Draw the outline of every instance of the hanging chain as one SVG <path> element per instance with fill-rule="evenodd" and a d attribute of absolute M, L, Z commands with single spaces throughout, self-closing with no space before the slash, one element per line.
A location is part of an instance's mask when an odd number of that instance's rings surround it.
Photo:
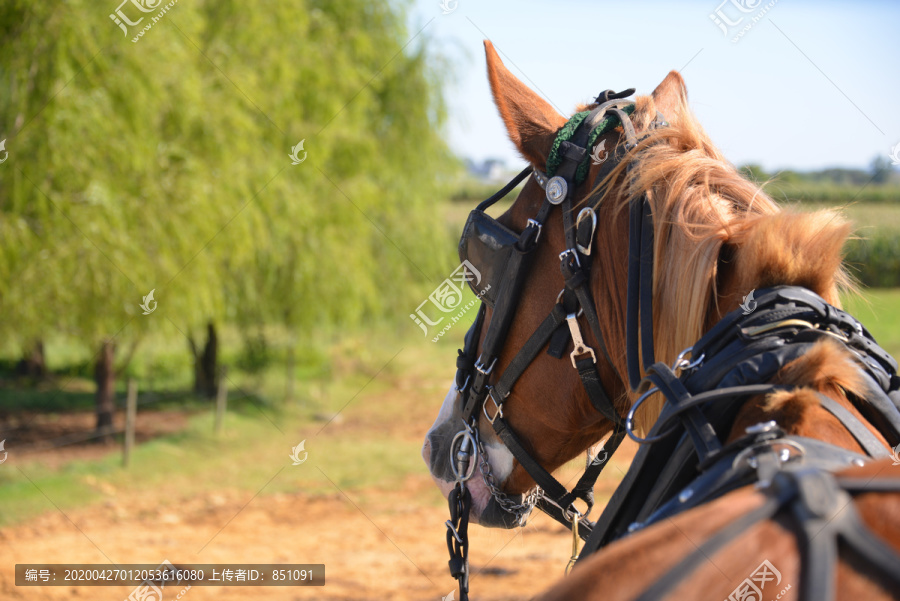
<path fill-rule="evenodd" d="M 468 601 L 469 572 L 468 555 L 469 544 L 467 531 L 471 506 L 471 494 L 463 481 L 457 481 L 455 488 L 448 495 L 451 519 L 446 522 L 447 528 L 447 545 L 450 556 L 449 565 L 451 576 L 458 581 L 460 601 Z"/>
<path fill-rule="evenodd" d="M 531 491 L 525 495 L 520 503 L 514 501 L 496 485 L 485 447 L 477 434 L 477 428 L 475 437 L 480 457 L 480 464 L 479 468 L 484 482 L 493 497 L 503 510 L 514 515 L 518 526 L 524 526 L 532 510 L 543 495 L 543 491 L 537 486 Z"/>

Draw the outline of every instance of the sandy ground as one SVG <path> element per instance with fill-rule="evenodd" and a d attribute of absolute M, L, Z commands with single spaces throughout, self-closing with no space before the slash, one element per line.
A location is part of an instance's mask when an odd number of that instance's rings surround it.
<path fill-rule="evenodd" d="M 175 491 L 162 502 L 159 495 L 111 492 L 104 502 L 64 513 L 51 507 L 33 520 L 0 530 L 0 600 L 60 600 L 64 599 L 114 601 L 128 599 L 134 587 L 15 587 L 15 563 L 159 564 L 166 559 L 174 563 L 321 563 L 326 565 L 326 584 L 322 587 L 193 587 L 180 597 L 189 601 L 286 600 L 443 600 L 457 585 L 448 573 L 444 523 L 449 517 L 423 464 L 421 473 L 407 477 L 402 486 L 392 490 L 367 490 L 314 496 L 303 492 L 261 495 L 230 489 L 225 481 L 219 489 L 185 499 Z M 526 528 L 513 531 L 492 530 L 470 526 L 471 599 L 489 601 L 529 599 L 561 577 L 571 549 L 571 534 L 546 516 L 535 514 Z M 409 410 L 387 423 L 385 435 L 419 441 L 434 417 L 437 408 L 411 402 Z M 355 429 L 373 427 L 357 409 L 335 435 L 350 436 Z M 386 402 L 407 387 L 402 383 L 396 389 L 373 396 L 366 403 Z M 612 464 L 623 470 L 634 449 L 623 448 Z M 608 496 L 616 482 L 598 483 L 598 497 Z M 40 451 L 41 459 L 54 464 L 53 451 Z M 163 601 L 175 599 L 181 588 L 164 594 Z M 99 452 L 95 447 L 74 454 L 90 456 Z M 171 428 L 172 420 L 162 415 L 155 428 L 165 421 Z M 567 468 L 563 481 L 578 474 Z M 64 451 L 72 458 L 72 447 Z"/>
<path fill-rule="evenodd" d="M 300 494 L 261 496 L 247 504 L 246 494 L 215 493 L 169 505 L 141 503 L 139 499 L 112 502 L 67 513 L 53 512 L 2 532 L 0 551 L 0 599 L 127 599 L 131 587 L 57 587 L 23 588 L 14 586 L 14 563 L 107 563 L 107 558 L 117 563 L 158 563 L 166 558 L 175 563 L 325 563 L 327 584 L 323 587 L 283 588 L 193 587 L 186 597 L 192 600 L 293 599 L 364 600 L 440 600 L 455 588 L 447 573 L 443 523 L 448 517 L 443 508 L 417 506 L 408 502 L 418 494 L 430 493 L 431 482 L 410 478 L 405 489 L 380 495 L 381 503 L 367 503 L 363 512 L 343 495 L 310 498 Z M 561 527 L 544 516 L 538 516 L 522 531 L 497 531 L 471 527 L 472 599 L 495 600 L 527 599 L 539 587 L 562 575 L 570 540 Z M 197 552 L 218 530 L 222 530 L 201 552 Z"/>

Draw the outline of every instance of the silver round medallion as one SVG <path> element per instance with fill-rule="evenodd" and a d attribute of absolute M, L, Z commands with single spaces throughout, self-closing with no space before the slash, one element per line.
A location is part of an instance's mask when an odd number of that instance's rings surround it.
<path fill-rule="evenodd" d="M 567 184 L 565 179 L 560 176 L 553 176 L 546 185 L 546 197 L 551 204 L 558 205 L 567 197 Z"/>

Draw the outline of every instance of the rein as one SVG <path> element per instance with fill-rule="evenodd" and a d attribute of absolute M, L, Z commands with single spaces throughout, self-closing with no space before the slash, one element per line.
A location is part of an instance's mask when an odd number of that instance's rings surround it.
<path fill-rule="evenodd" d="M 625 139 L 624 147 L 618 145 L 594 181 L 599 184 L 639 141 L 630 117 L 635 104 L 624 99 L 635 91 L 630 89 L 620 93 L 605 92 L 597 99 L 599 107 L 575 115 L 558 133 L 547 163 L 547 174 L 529 166 L 496 194 L 479 204 L 467 221 L 460 243 L 460 257 L 465 263 L 471 253 L 504 248 L 502 269 L 490 268 L 503 278 L 498 291 L 484 299 L 457 360 L 456 386 L 462 401 L 462 429 L 450 446 L 450 464 L 457 482 L 449 497 L 451 519 L 446 523 L 451 575 L 458 580 L 461 601 L 468 599 L 468 548 L 467 529 L 471 498 L 465 482 L 474 475 L 475 455 L 479 455 L 482 478 L 505 517 L 507 527 L 523 526 L 535 506 L 573 531 L 573 553 L 569 566 L 576 560 L 578 539 L 588 539 L 595 525 L 586 519 L 594 505 L 593 485 L 625 436 L 625 423 L 603 387 L 596 366 L 598 353 L 584 342 L 579 318 L 584 316 L 604 360 L 614 367 L 602 335 L 598 313 L 590 289 L 591 250 L 598 219 L 592 207 L 583 208 L 575 219 L 573 206 L 575 189 L 586 177 L 591 159 L 589 149 L 600 136 L 621 125 Z M 574 349 L 569 355 L 593 407 L 615 426 L 605 443 L 602 453 L 588 459 L 585 471 L 570 491 L 535 460 L 505 419 L 504 404 L 514 385 L 546 345 L 549 355 L 562 359 L 571 339 Z M 528 269 L 530 256 L 538 244 L 544 223 L 557 205 L 562 211 L 566 248 L 558 257 L 565 284 L 553 308 L 499 376 L 490 383 L 499 354 L 503 349 Z M 641 380 L 638 353 L 639 324 L 644 366 L 653 364 L 652 319 L 652 269 L 653 233 L 649 202 L 645 196 L 633 205 L 630 217 L 627 348 L 629 377 L 633 390 Z M 508 450 L 536 482 L 536 488 L 519 502 L 501 491 L 492 478 L 484 446 L 478 438 L 477 414 L 480 410 Z M 506 195 L 530 174 L 545 191 L 545 201 L 520 235 L 516 235 L 483 212 Z M 485 319 L 486 303 L 494 308 L 479 355 L 478 344 Z M 649 129 L 668 125 L 659 113 Z M 586 507 L 582 512 L 573 504 L 579 499 Z"/>

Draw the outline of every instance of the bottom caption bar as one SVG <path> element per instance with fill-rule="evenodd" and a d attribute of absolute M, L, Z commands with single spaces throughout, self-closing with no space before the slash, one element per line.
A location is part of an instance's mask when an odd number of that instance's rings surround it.
<path fill-rule="evenodd" d="M 16 586 L 142 586 L 158 591 L 167 588 L 202 586 L 325 586 L 325 564 L 179 564 L 166 560 L 159 564 L 16 564 L 15 575 Z"/>

